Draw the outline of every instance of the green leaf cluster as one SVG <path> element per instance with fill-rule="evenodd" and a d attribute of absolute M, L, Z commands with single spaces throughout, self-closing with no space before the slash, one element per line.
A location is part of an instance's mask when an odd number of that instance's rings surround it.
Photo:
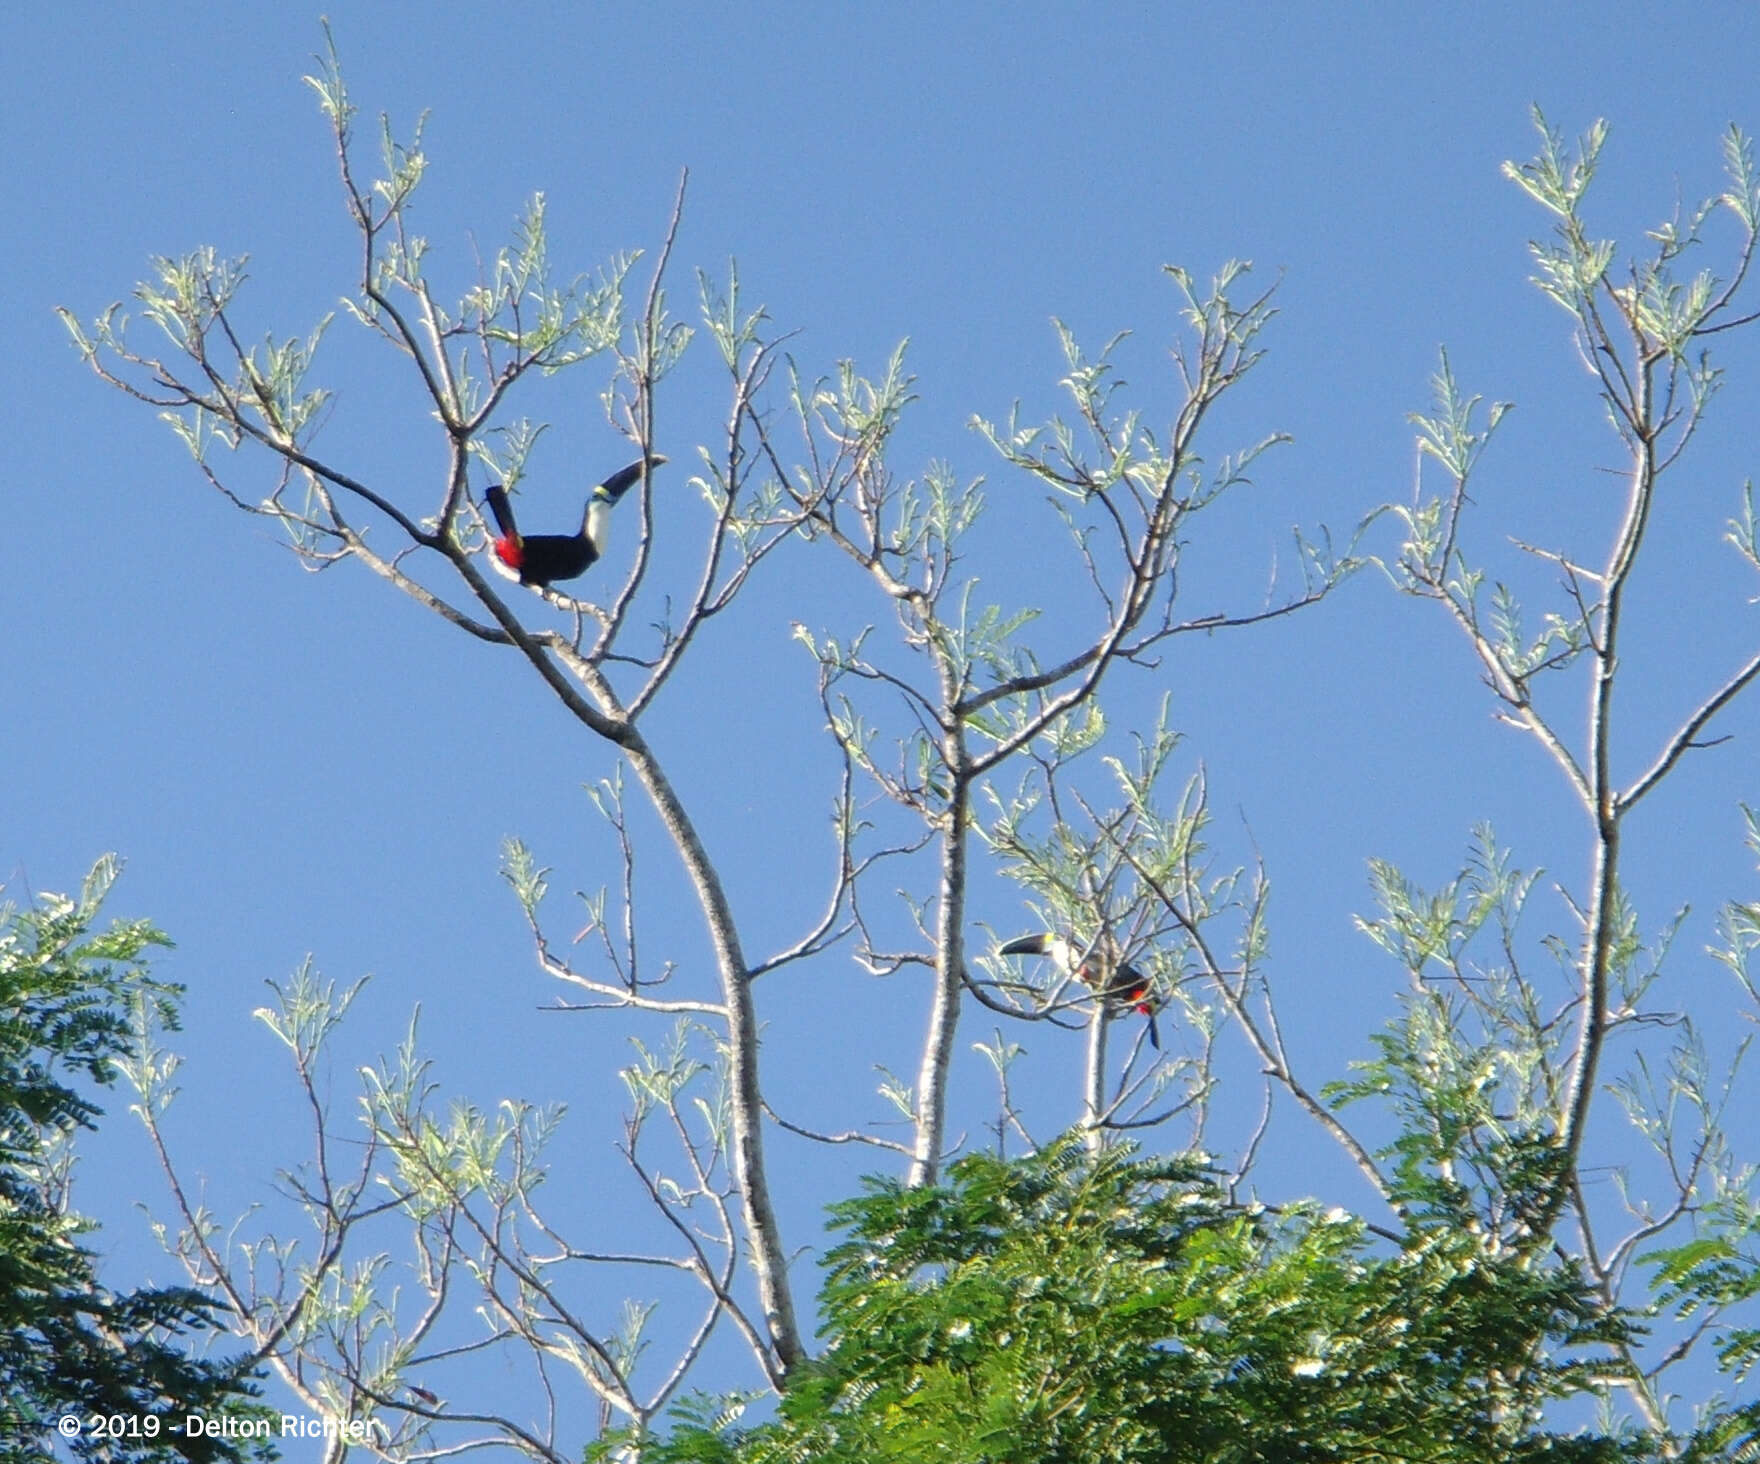
<path fill-rule="evenodd" d="M 0 905 L 0 1459 L 10 1464 L 53 1459 L 54 1421 L 63 1414 L 120 1416 L 141 1425 L 147 1433 L 100 1440 L 85 1432 L 71 1445 L 77 1456 L 119 1461 L 171 1459 L 237 1460 L 247 1456 L 237 1441 L 183 1438 L 174 1434 L 188 1412 L 210 1416 L 242 1410 L 255 1390 L 239 1361 L 192 1357 L 180 1339 L 220 1327 L 220 1303 L 198 1291 L 177 1286 L 114 1294 L 98 1280 L 96 1255 L 77 1239 L 95 1227 L 70 1207 L 71 1133 L 93 1127 L 103 1111 L 74 1082 L 109 1084 L 132 1040 L 132 1008 L 151 1003 L 164 1023 L 174 1025 L 178 988 L 147 976 L 144 954 L 169 940 L 145 921 L 114 922 L 101 933 L 92 928 L 119 866 L 108 856 L 95 865 L 78 898 L 47 894 L 28 909 Z"/>
<path fill-rule="evenodd" d="M 1607 1369 L 1601 1346 L 1624 1334 L 1569 1264 L 1496 1255 L 1461 1227 L 1434 1226 L 1378 1239 L 1344 1211 L 1238 1205 L 1198 1156 L 1143 1158 L 1123 1146 L 1089 1154 L 1074 1135 L 1021 1161 L 974 1154 L 952 1166 L 945 1186 L 913 1189 L 892 1180 L 869 1180 L 866 1194 L 833 1207 L 834 1224 L 848 1236 L 826 1259 L 824 1355 L 791 1380 L 775 1420 L 741 1429 L 697 1400 L 652 1458 L 735 1461 L 1047 1461 L 1255 1461 L 1617 1459 L 1641 1456 L 1642 1439 L 1548 1432 L 1541 1411 L 1550 1400 L 1595 1391 Z"/>

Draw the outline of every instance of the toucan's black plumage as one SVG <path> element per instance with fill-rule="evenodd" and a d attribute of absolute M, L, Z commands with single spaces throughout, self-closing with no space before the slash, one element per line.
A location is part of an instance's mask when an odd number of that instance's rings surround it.
<path fill-rule="evenodd" d="M 601 557 L 607 544 L 609 511 L 623 495 L 642 475 L 645 467 L 660 466 L 667 459 L 657 455 L 630 464 L 595 487 L 589 495 L 580 530 L 573 535 L 520 535 L 507 494 L 501 484 L 488 487 L 484 496 L 500 533 L 493 546 L 496 557 L 518 576 L 521 584 L 542 586 L 579 576 Z"/>
<path fill-rule="evenodd" d="M 1030 954 L 1048 956 L 1065 975 L 1072 975 L 1108 1003 L 1118 1006 L 1132 1006 L 1147 1018 L 1150 1044 L 1159 1051 L 1160 1045 L 1153 990 L 1150 981 L 1131 964 L 1121 964 L 1109 972 L 1103 957 L 1097 950 L 1085 954 L 1064 938 L 1042 932 L 1012 940 L 1000 948 L 1003 955 Z"/>

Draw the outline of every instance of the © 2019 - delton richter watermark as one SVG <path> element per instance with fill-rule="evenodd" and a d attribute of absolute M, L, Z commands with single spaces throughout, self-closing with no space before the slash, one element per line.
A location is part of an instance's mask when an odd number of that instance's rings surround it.
<path fill-rule="evenodd" d="M 229 1439 L 341 1439 L 350 1443 L 366 1444 L 372 1436 L 382 1442 L 389 1438 L 390 1430 L 384 1419 L 339 1418 L 285 1413 L 275 1417 L 187 1414 L 181 1420 L 162 1418 L 156 1415 L 93 1414 L 83 1415 L 68 1413 L 57 1419 L 57 1432 L 66 1439 L 109 1440 L 137 1442 L 162 1437 Z"/>
<path fill-rule="evenodd" d="M 233 1438 L 340 1438 L 351 1443 L 365 1443 L 370 1435 L 376 1435 L 382 1441 L 389 1437 L 389 1430 L 384 1420 L 353 1418 L 346 1419 L 308 1415 L 282 1414 L 275 1418 L 240 1418 L 223 1415 L 213 1418 L 191 1413 L 184 1418 L 184 1437 Z"/>

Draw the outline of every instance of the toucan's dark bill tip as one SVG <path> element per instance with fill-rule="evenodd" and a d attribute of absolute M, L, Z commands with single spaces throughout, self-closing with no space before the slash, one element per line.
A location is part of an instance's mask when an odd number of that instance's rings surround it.
<path fill-rule="evenodd" d="M 1043 954 L 1047 938 L 1042 934 L 1035 934 L 1014 939 L 1000 947 L 1000 953 L 1006 955 L 1029 954 Z"/>

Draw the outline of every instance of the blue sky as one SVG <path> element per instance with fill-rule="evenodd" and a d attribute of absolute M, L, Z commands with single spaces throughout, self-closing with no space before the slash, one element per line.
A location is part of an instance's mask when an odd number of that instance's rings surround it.
<path fill-rule="evenodd" d="M 365 139 L 381 109 L 403 135 L 428 110 L 421 217 L 443 279 L 464 282 L 535 190 L 549 196 L 552 252 L 568 273 L 659 242 L 682 169 L 691 171 L 671 298 L 690 316 L 695 267 L 721 273 L 730 257 L 813 375 L 848 357 L 875 373 L 905 336 L 919 397 L 894 453 L 900 473 L 940 460 L 987 480 L 994 525 L 1038 513 L 1038 491 L 1008 479 L 967 421 L 1059 410 L 1055 315 L 1093 349 L 1124 327 L 1123 371 L 1152 420 L 1166 420 L 1173 261 L 1204 278 L 1235 257 L 1280 286 L 1268 357 L 1214 423 L 1212 456 L 1288 431 L 1191 568 L 1191 594 L 1236 609 L 1256 604 L 1294 523 L 1347 535 L 1368 510 L 1411 494 L 1415 411 L 1444 344 L 1466 389 L 1517 404 L 1486 460 L 1469 547 L 1538 595 L 1548 583 L 1504 536 L 1600 554 L 1613 530 L 1618 454 L 1558 312 L 1529 287 L 1526 245 L 1547 223 L 1498 168 L 1532 153 L 1531 103 L 1571 136 L 1604 115 L 1613 128 L 1592 212 L 1622 242 L 1721 185 L 1718 138 L 1731 121 L 1760 128 L 1760 13 L 1747 5 L 1641 6 L 1020 7 L 332 6 L 329 9 Z M 4 629 L 11 696 L 1 732 L 0 873 L 10 891 L 71 888 L 105 849 L 129 860 L 112 912 L 150 916 L 179 942 L 160 970 L 190 986 L 180 1140 L 221 1211 L 272 1200 L 272 1168 L 300 1155 L 299 1116 L 252 1008 L 308 954 L 338 981 L 374 974 L 335 1064 L 337 1106 L 349 1105 L 354 1066 L 392 1048 L 417 1002 L 440 1081 L 483 1105 L 511 1092 L 572 1105 L 569 1152 L 610 1196 L 628 1028 L 555 1014 L 496 864 L 502 838 L 517 833 L 554 867 L 557 897 L 615 878 L 611 851 L 580 787 L 612 771 L 510 656 L 463 639 L 351 566 L 317 577 L 205 488 L 171 433 L 82 372 L 51 307 L 91 317 L 145 274 L 149 257 L 207 245 L 252 256 L 245 316 L 255 331 L 302 332 L 353 285 L 354 255 L 325 125 L 302 77 L 323 42 L 315 11 L 177 4 L 35 8 L 10 18 L 3 185 L 11 206 L 7 380 L 14 417 Z M 1439 618 L 1366 573 L 1315 612 L 1248 634 L 1178 644 L 1157 673 L 1120 674 L 1106 701 L 1116 726 L 1145 726 L 1163 694 L 1208 779 L 1228 862 L 1263 856 L 1274 886 L 1272 963 L 1294 1049 L 1317 1082 L 1337 1077 L 1390 1007 L 1400 974 L 1351 928 L 1374 856 L 1440 884 L 1483 819 L 1532 867 L 1580 891 L 1588 845 L 1566 788 L 1535 748 L 1496 724 L 1466 647 Z M 759 944 L 785 944 L 816 909 L 831 765 L 792 620 L 847 633 L 885 612 L 810 552 L 775 570 L 657 709 L 655 730 Z M 1634 592 L 1630 767 L 1760 639 L 1750 584 L 1718 539 L 1753 463 L 1754 345 L 1730 336 L 1718 348 L 1731 373 Z M 879 983 L 833 957 L 764 991 L 777 1091 L 833 1128 L 884 1118 L 874 1063 L 911 1071 L 923 997 L 906 976 Z M 1680 979 L 1715 989 L 1700 957 L 1717 901 L 1755 892 L 1734 801 L 1760 801 L 1752 701 L 1718 724 L 1734 740 L 1690 762 L 1632 825 L 1634 892 L 1647 930 L 1691 900 Z M 323 445 L 361 474 L 423 502 L 444 456 L 406 381 L 337 323 L 318 371 L 343 397 Z M 161 1276 L 132 1205 L 161 1195 L 119 1101 L 87 1164 L 85 1198 L 121 1255 Z M 591 366 L 517 404 L 559 423 L 533 478 L 567 482 L 625 460 L 593 401 L 605 374 Z M 677 502 L 697 443 L 713 440 L 724 410 L 703 340 L 661 407 Z M 810 1245 L 819 1206 L 847 1191 L 866 1157 L 782 1149 L 790 1238 Z M 647 855 L 650 942 L 700 960 L 698 919 L 660 850 Z M 1288 1115 L 1268 1153 L 1268 1189 L 1355 1197 Z M 1046 1075 L 1033 1100 L 1045 1133 L 1075 1114 L 1076 1046 L 1021 1032 Z M 992 549 L 985 573 L 1025 572 L 1005 593 L 1060 609 L 1064 586 Z M 991 1099 L 969 1055 L 958 1123 L 978 1139 Z M 1020 900 L 998 886 L 978 917 L 1006 936 L 1024 921 Z M 1548 891 L 1537 925 L 1563 926 L 1561 899 Z"/>

